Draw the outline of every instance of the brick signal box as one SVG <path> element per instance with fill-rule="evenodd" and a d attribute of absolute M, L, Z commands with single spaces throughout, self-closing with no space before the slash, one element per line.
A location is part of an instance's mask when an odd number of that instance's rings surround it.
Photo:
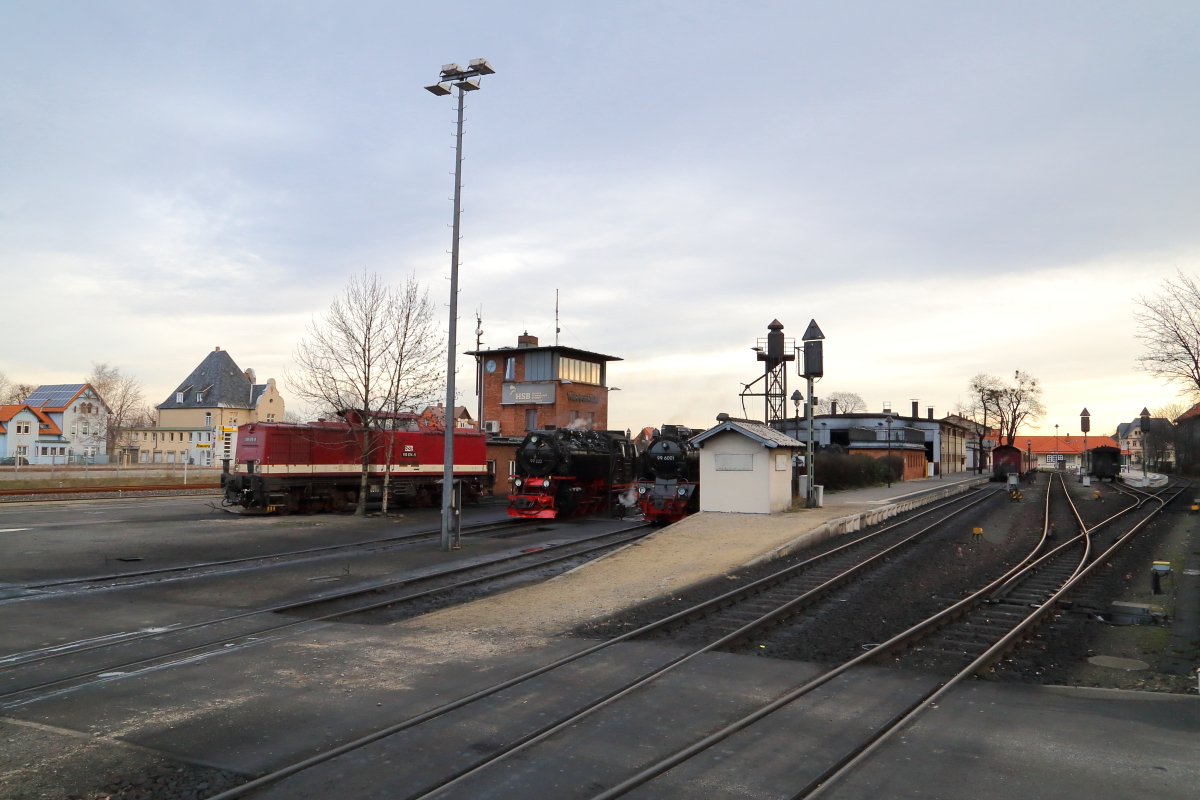
<path fill-rule="evenodd" d="M 518 337 L 518 347 L 503 347 L 493 350 L 468 351 L 480 361 L 482 380 L 482 428 L 493 436 L 522 438 L 527 431 L 544 428 L 549 425 L 600 430 L 607 429 L 608 392 L 606 370 L 607 363 L 623 359 L 564 346 L 539 346 L 537 337 L 525 334 Z"/>

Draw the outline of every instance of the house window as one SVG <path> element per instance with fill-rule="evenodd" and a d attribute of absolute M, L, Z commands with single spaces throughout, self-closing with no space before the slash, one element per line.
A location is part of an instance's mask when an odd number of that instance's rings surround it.
<path fill-rule="evenodd" d="M 139 452 L 139 463 L 148 463 L 149 459 L 149 452 L 143 450 Z"/>
<path fill-rule="evenodd" d="M 16 451 L 17 455 L 22 456 L 28 456 L 28 445 L 21 445 L 16 447 Z"/>
<path fill-rule="evenodd" d="M 204 426 L 211 426 L 211 417 L 212 417 L 211 413 L 205 413 L 204 422 Z"/>
<path fill-rule="evenodd" d="M 48 455 L 48 448 L 46 447 L 42 447 L 41 450 L 41 455 L 45 456 Z"/>
<path fill-rule="evenodd" d="M 204 398 L 204 393 L 202 392 L 197 392 L 196 395 L 196 402 L 198 403 L 203 402 Z"/>
<path fill-rule="evenodd" d="M 537 411 L 533 408 L 525 409 L 525 430 L 537 430 Z"/>
<path fill-rule="evenodd" d="M 182 404 L 184 401 L 184 392 L 176 392 L 176 402 Z"/>
<path fill-rule="evenodd" d="M 515 380 L 515 365 L 516 361 L 515 357 L 507 357 L 505 364 L 504 380 L 509 381 Z"/>
<path fill-rule="evenodd" d="M 162 463 L 162 451 L 154 451 L 153 456 L 153 463 Z"/>
<path fill-rule="evenodd" d="M 83 420 L 81 429 L 83 435 L 89 435 L 90 431 L 89 427 L 89 423 L 87 420 Z"/>
<path fill-rule="evenodd" d="M 188 434 L 188 440 L 189 442 L 193 441 L 194 432 L 189 431 Z"/>
<path fill-rule="evenodd" d="M 595 429 L 595 412 L 590 411 L 586 413 L 587 421 L 587 427 L 590 431 Z"/>
<path fill-rule="evenodd" d="M 72 436 L 76 435 L 76 426 L 72 425 L 70 431 Z"/>
<path fill-rule="evenodd" d="M 175 463 L 176 452 L 174 451 L 167 451 L 167 463 Z"/>
<path fill-rule="evenodd" d="M 274 422 L 275 418 L 275 416 L 273 413 L 269 413 L 266 420 L 268 422 Z"/>

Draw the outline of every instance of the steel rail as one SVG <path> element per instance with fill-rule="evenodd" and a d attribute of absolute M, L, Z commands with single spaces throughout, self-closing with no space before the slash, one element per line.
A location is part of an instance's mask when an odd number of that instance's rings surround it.
<path fill-rule="evenodd" d="M 115 639 L 66 650 L 61 649 L 66 645 L 54 645 L 54 652 L 41 654 L 31 658 L 21 657 L 42 652 L 37 650 L 0 657 L 0 672 L 20 668 L 27 665 L 152 638 L 163 637 L 262 614 L 279 613 L 322 603 L 403 586 L 407 584 L 444 577 L 520 559 L 527 559 L 541 554 L 649 527 L 648 522 L 586 538 L 540 548 L 534 551 L 517 553 L 415 576 L 399 581 L 387 581 L 282 604 L 264 607 L 218 618 L 160 630 L 153 630 L 120 639 Z M 388 601 L 360 607 L 365 610 L 418 598 L 427 594 L 468 585 L 471 580 L 439 587 Z M 254 633 L 244 633 L 218 640 L 198 647 L 203 647 L 277 629 L 270 627 Z M 579 555 L 575 552 L 558 559 L 542 560 L 531 566 L 521 566 L 517 572 Z M 290 623 L 314 622 L 358 611 L 345 611 L 337 614 Z M 612 542 L 582 552 L 614 546 Z M 473 582 L 493 579 L 485 576 Z M 173 653 L 190 652 L 193 648 Z M 496 575 L 511 574 L 511 570 Z M 645 533 L 630 538 L 641 538 Z M 0 692 L 0 698 L 8 695 Z M 618 544 L 626 543 L 623 538 Z"/>
<path fill-rule="evenodd" d="M 1019 638 L 1031 627 L 1049 613 L 1061 599 L 1127 543 L 1140 529 L 1156 517 L 1168 503 L 1184 491 L 1182 487 L 1167 500 L 1155 497 L 1160 506 L 1139 521 L 1082 570 L 1067 581 L 1047 600 L 962 670 L 924 697 L 887 725 L 862 748 L 830 774 L 819 778 L 803 790 L 793 795 L 789 800 L 811 800 L 818 797 L 856 768 L 957 684 L 992 664 L 1018 643 Z"/>
<path fill-rule="evenodd" d="M 821 554 L 661 619 L 594 645 L 425 712 L 275 771 L 213 796 L 208 800 L 232 800 L 254 790 L 277 782 L 287 777 L 438 717 L 617 644 L 684 620 L 699 613 L 718 608 L 745 595 L 749 589 L 773 586 L 787 576 L 797 574 L 804 568 L 828 559 L 834 555 L 943 508 L 970 498 L 958 497 L 947 502 L 913 515 L 904 520 L 875 531 L 852 542 Z M 935 525 L 956 514 L 999 493 L 995 491 L 953 512 Z M 510 749 L 521 744 L 523 739 L 510 744 Z M 605 702 L 607 695 L 597 702 Z"/>
<path fill-rule="evenodd" d="M 1042 535 L 1025 559 L 983 588 L 881 644 L 785 693 L 751 713 L 644 769 L 622 782 L 594 796 L 589 800 L 612 800 L 644 784 L 784 707 L 853 668 L 859 666 L 902 647 L 957 618 L 992 597 L 1018 575 L 1027 575 L 1035 571 L 1045 562 L 1077 544 L 1091 532 L 1112 521 L 1116 515 L 1065 542 L 1044 555 L 1038 555 L 1048 541 L 1049 527 L 1049 500 L 1053 485 L 1052 479 L 1047 487 Z"/>
<path fill-rule="evenodd" d="M 174 484 L 131 486 L 63 487 L 47 487 L 20 489 L 0 490 L 0 497 L 39 497 L 45 495 L 74 494 L 105 494 L 142 491 L 162 492 L 167 491 L 213 490 L 221 487 L 220 483 Z M 87 498 L 63 498 L 70 500 Z"/>
<path fill-rule="evenodd" d="M 167 567 L 88 577 L 55 580 L 38 583 L 6 584 L 4 589 L 35 589 L 117 580 L 198 569 L 301 555 L 393 542 L 399 543 L 431 538 L 439 535 L 440 530 L 429 530 L 389 537 L 275 553 L 204 562 L 173 567 Z M 501 520 L 496 522 L 477 523 L 463 529 L 476 531 L 487 528 L 529 525 L 529 520 Z M 47 594 L 30 595 L 31 598 L 58 596 Z"/>

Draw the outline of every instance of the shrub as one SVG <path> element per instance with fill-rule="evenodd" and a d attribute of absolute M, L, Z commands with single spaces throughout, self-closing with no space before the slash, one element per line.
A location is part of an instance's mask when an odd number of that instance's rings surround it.
<path fill-rule="evenodd" d="M 899 480 L 903 465 L 902 459 L 896 456 L 878 459 L 862 454 L 849 454 L 829 452 L 821 452 L 815 456 L 816 481 L 828 491 L 836 491 L 873 486 L 887 481 L 887 470 L 890 462 L 893 473 L 893 481 Z"/>

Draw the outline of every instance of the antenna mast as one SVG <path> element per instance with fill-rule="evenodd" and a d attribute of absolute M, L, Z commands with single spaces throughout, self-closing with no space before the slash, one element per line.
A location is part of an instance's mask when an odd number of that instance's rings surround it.
<path fill-rule="evenodd" d="M 559 334 L 561 330 L 559 323 L 559 290 L 556 288 L 555 313 L 555 345 L 559 346 Z"/>

